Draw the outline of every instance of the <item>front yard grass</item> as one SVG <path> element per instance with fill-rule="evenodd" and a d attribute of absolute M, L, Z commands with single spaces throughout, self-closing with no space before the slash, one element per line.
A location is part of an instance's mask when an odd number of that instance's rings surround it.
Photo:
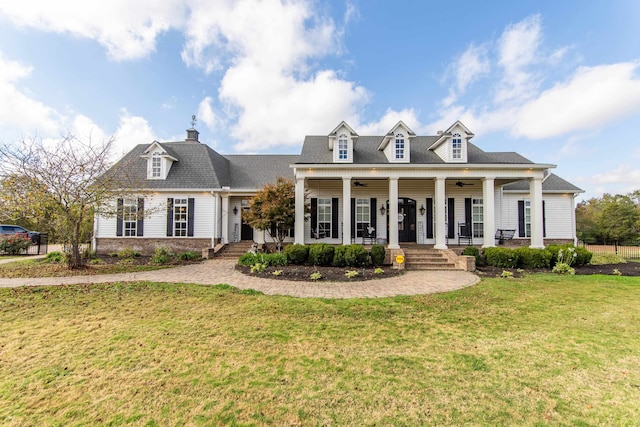
<path fill-rule="evenodd" d="M 544 274 L 517 279 L 485 279 L 477 286 L 445 294 L 393 298 L 338 300 L 274 297 L 228 287 L 146 283 L 0 289 L 0 425 L 546 425 L 636 425 L 640 419 L 640 279 L 610 276 L 561 276 Z"/>
<path fill-rule="evenodd" d="M 74 269 L 70 269 L 63 263 L 48 263 L 41 259 L 26 259 L 22 258 L 13 262 L 0 264 L 0 278 L 20 278 L 43 277 L 59 277 L 85 275 L 112 274 L 154 270 L 171 267 L 173 265 L 154 265 L 146 264 L 142 265 L 130 264 L 119 262 L 106 264 L 94 264 L 88 263 L 82 268 Z"/>

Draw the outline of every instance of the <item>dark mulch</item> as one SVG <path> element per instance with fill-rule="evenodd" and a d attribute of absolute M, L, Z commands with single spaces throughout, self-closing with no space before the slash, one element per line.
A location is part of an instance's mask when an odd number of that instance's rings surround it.
<path fill-rule="evenodd" d="M 236 269 L 248 275 L 265 278 L 280 280 L 307 281 L 311 281 L 310 277 L 312 273 L 319 272 L 323 277 L 317 281 L 334 281 L 338 282 L 345 281 L 363 281 L 397 276 L 403 273 L 402 271 L 393 269 L 389 266 L 383 267 L 384 272 L 381 274 L 374 274 L 374 268 L 326 267 L 304 265 L 300 266 L 293 265 L 276 267 L 269 267 L 260 273 L 251 273 L 251 267 L 237 265 Z M 345 273 L 353 270 L 358 271 L 358 275 L 352 278 L 348 278 Z M 283 271 L 277 276 L 272 273 L 275 271 Z"/>
<path fill-rule="evenodd" d="M 634 262 L 627 263 L 600 265 L 589 265 L 574 267 L 576 271 L 576 275 L 591 275 L 595 274 L 610 275 L 616 275 L 613 270 L 616 270 L 620 272 L 622 276 L 640 276 L 640 263 Z M 503 268 L 488 266 L 477 267 L 476 273 L 481 276 L 490 277 L 500 277 L 504 271 L 510 271 L 515 278 L 521 277 L 525 274 L 551 272 L 551 269 L 539 269 L 527 270 Z"/>

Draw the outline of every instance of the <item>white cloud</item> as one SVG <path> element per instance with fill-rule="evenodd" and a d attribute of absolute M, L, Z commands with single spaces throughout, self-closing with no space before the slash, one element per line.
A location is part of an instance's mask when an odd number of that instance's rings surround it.
<path fill-rule="evenodd" d="M 457 89 L 460 93 L 464 93 L 468 85 L 472 83 L 489 72 L 491 67 L 490 62 L 487 56 L 487 50 L 486 46 L 476 46 L 472 43 L 467 49 L 454 63 L 457 85 Z"/>
<path fill-rule="evenodd" d="M 147 120 L 139 116 L 130 115 L 127 111 L 123 109 L 120 116 L 119 125 L 114 135 L 114 142 L 112 148 L 112 153 L 116 158 L 120 157 L 129 151 L 135 146 L 139 144 L 148 144 L 157 139 L 152 129 Z"/>
<path fill-rule="evenodd" d="M 399 121 L 403 121 L 412 131 L 419 132 L 422 130 L 422 126 L 419 121 L 417 112 L 411 108 L 398 111 L 388 108 L 382 118 L 377 121 L 358 125 L 356 131 L 361 135 L 384 135 L 392 129 Z"/>
<path fill-rule="evenodd" d="M 199 103 L 197 113 L 197 119 L 205 124 L 209 129 L 214 129 L 218 125 L 219 121 L 215 114 L 213 110 L 212 104 L 213 100 L 211 97 L 207 96 Z"/>
<path fill-rule="evenodd" d="M 606 192 L 611 193 L 624 194 L 638 190 L 640 179 L 640 168 L 626 164 L 623 164 L 615 169 L 594 175 L 586 180 L 596 187 L 596 194 L 601 194 Z"/>

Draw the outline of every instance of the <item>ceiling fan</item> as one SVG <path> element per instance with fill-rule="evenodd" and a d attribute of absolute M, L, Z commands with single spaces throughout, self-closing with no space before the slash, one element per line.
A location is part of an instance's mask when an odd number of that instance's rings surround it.
<path fill-rule="evenodd" d="M 357 187 L 367 187 L 368 185 L 368 184 L 357 181 L 354 181 L 354 186 Z"/>
<path fill-rule="evenodd" d="M 471 186 L 475 184 L 471 183 L 465 183 L 461 181 L 458 181 L 454 184 L 459 187 L 463 187 L 469 185 Z"/>

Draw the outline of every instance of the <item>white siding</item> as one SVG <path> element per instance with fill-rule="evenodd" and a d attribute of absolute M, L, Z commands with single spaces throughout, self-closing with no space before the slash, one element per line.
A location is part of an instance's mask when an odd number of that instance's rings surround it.
<path fill-rule="evenodd" d="M 575 231 L 572 222 L 572 211 L 574 208 L 574 200 L 572 195 L 564 194 L 543 194 L 543 199 L 545 203 L 545 221 L 546 239 L 573 239 Z M 502 197 L 503 199 L 501 228 L 518 229 L 518 201 L 523 200 L 529 200 L 529 193 L 504 193 Z M 515 237 L 517 239 L 519 234 L 517 230 Z"/>

